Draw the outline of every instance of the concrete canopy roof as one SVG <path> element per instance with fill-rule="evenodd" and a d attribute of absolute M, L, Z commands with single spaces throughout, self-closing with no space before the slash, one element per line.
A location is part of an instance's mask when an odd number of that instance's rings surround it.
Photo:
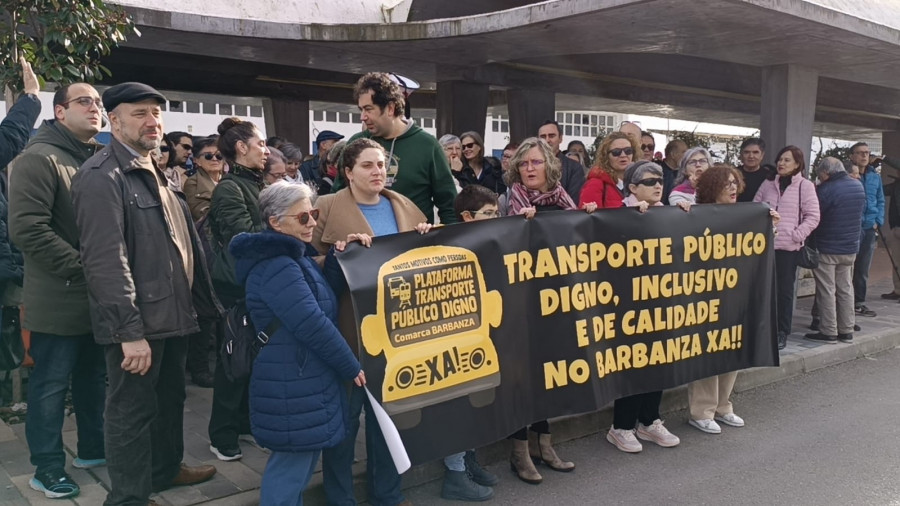
<path fill-rule="evenodd" d="M 869 2 L 840 0 L 711 0 L 700 2 L 677 0 L 554 0 L 503 11 L 458 18 L 407 23 L 323 25 L 251 20 L 159 11 L 149 7 L 129 7 L 144 35 L 128 41 L 128 47 L 355 74 L 373 70 L 389 70 L 408 75 L 431 87 L 438 81 L 457 79 L 507 87 L 538 87 L 570 95 L 602 96 L 615 101 L 673 105 L 673 110 L 688 113 L 711 110 L 749 117 L 758 115 L 761 68 L 794 63 L 820 73 L 817 123 L 854 125 L 871 131 L 900 130 L 900 80 L 895 70 L 900 62 L 900 2 L 873 0 Z"/>

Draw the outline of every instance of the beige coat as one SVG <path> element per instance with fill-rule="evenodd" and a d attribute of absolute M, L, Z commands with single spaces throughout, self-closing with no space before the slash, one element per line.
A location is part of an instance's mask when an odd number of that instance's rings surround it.
<path fill-rule="evenodd" d="M 183 191 L 190 209 L 193 220 L 196 222 L 200 221 L 209 211 L 213 191 L 217 185 L 208 173 L 201 168 L 198 167 L 196 172 L 185 180 L 183 184 Z"/>
<path fill-rule="evenodd" d="M 363 233 L 375 235 L 358 206 L 349 188 L 344 188 L 336 193 L 322 196 L 317 199 L 316 206 L 320 212 L 311 245 L 324 255 L 336 241 L 342 240 L 346 241 L 348 234 Z M 383 190 L 380 194 L 391 202 L 399 232 L 414 231 L 416 224 L 428 221 L 416 205 L 409 199 L 393 191 Z M 349 291 L 340 296 L 339 315 L 339 329 L 356 355 L 359 356 L 359 338 Z M 373 269 L 373 277 L 377 274 Z"/>

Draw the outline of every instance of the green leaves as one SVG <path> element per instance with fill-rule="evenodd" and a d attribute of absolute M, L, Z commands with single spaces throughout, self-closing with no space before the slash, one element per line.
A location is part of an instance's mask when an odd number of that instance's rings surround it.
<path fill-rule="evenodd" d="M 39 77 L 62 84 L 67 84 L 80 81 L 93 82 L 111 74 L 108 69 L 99 64 L 99 60 L 131 35 L 141 36 L 131 19 L 120 7 L 108 5 L 101 0 L 5 0 L 0 3 L 0 87 L 7 86 L 17 91 L 22 90 L 22 78 L 17 55 L 24 55 Z"/>

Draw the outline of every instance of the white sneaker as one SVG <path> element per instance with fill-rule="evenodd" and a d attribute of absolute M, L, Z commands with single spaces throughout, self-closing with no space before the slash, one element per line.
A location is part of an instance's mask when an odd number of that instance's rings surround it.
<path fill-rule="evenodd" d="M 702 431 L 711 434 L 721 434 L 721 428 L 715 421 L 710 419 L 698 420 L 690 419 L 689 424 Z"/>
<path fill-rule="evenodd" d="M 607 440 L 614 445 L 621 451 L 629 453 L 636 453 L 642 451 L 642 445 L 636 438 L 633 430 L 611 428 L 607 435 Z"/>
<path fill-rule="evenodd" d="M 734 413 L 730 413 L 725 415 L 716 415 L 715 420 L 726 424 L 735 427 L 742 427 L 746 424 L 743 419 Z"/>
<path fill-rule="evenodd" d="M 662 420 L 657 419 L 649 426 L 645 426 L 640 423 L 637 425 L 636 434 L 638 438 L 648 441 L 652 441 L 662 447 L 672 447 L 676 446 L 680 443 L 680 439 L 676 436 L 670 433 L 664 426 Z"/>

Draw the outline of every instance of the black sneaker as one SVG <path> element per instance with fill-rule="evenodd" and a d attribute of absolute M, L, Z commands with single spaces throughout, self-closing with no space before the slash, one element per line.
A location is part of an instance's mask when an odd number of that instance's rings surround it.
<path fill-rule="evenodd" d="M 223 446 L 218 448 L 214 445 L 210 445 L 210 451 L 215 454 L 218 459 L 222 461 L 233 461 L 238 460 L 242 458 L 242 453 L 239 446 L 231 447 L 227 447 Z"/>
<path fill-rule="evenodd" d="M 846 334 L 839 334 L 837 338 L 840 342 L 847 343 L 849 344 L 853 342 L 853 335 L 852 333 L 848 333 Z"/>
<path fill-rule="evenodd" d="M 858 325 L 854 324 L 853 329 L 857 332 L 861 331 L 861 327 Z"/>
<path fill-rule="evenodd" d="M 43 492 L 46 497 L 52 499 L 57 499 L 73 497 L 77 496 L 80 492 L 80 488 L 67 474 L 63 469 L 55 469 L 45 472 L 37 473 L 29 482 L 30 487 L 34 490 Z"/>
<path fill-rule="evenodd" d="M 778 350 L 782 350 L 786 348 L 787 342 L 787 336 L 786 334 L 782 332 L 778 332 L 777 337 L 777 344 Z"/>
<path fill-rule="evenodd" d="M 855 306 L 855 314 L 859 316 L 874 317 L 878 315 L 875 312 L 871 310 L 864 305 L 860 304 Z"/>
<path fill-rule="evenodd" d="M 819 329 L 820 322 L 819 318 L 815 317 L 813 317 L 811 322 L 808 328 L 811 330 L 818 331 Z"/>
<path fill-rule="evenodd" d="M 837 336 L 828 336 L 818 332 L 814 333 L 809 333 L 805 334 L 805 338 L 809 340 L 820 342 L 827 344 L 837 344 Z"/>

